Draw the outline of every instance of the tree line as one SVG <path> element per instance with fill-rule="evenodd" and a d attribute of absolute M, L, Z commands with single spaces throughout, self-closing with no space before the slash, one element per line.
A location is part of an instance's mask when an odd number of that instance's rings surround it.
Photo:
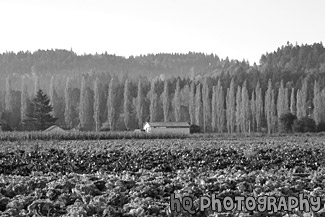
<path fill-rule="evenodd" d="M 204 132 L 233 133 L 243 133 L 267 131 L 269 133 L 275 133 L 279 131 L 279 121 L 282 115 L 289 113 L 295 115 L 299 119 L 306 117 L 312 118 L 317 125 L 325 122 L 325 88 L 321 86 L 319 80 L 309 81 L 309 77 L 303 78 L 300 89 L 295 89 L 291 83 L 281 80 L 279 87 L 275 87 L 270 78 L 264 91 L 258 80 L 254 88 L 248 89 L 246 80 L 238 86 L 233 78 L 229 85 L 224 84 L 220 78 L 206 77 L 198 79 L 182 78 L 171 78 L 167 79 L 160 77 L 150 80 L 146 78 L 140 78 L 136 81 L 127 79 L 122 81 L 114 75 L 109 81 L 103 81 L 98 78 L 93 79 L 85 74 L 82 78 L 79 87 L 75 85 L 73 78 L 67 77 L 64 90 L 58 91 L 54 76 L 50 81 L 50 86 L 44 92 L 48 92 L 50 104 L 53 108 L 52 115 L 58 119 L 57 123 L 65 128 L 75 128 L 90 131 L 98 131 L 105 128 L 111 130 L 130 130 L 142 127 L 146 121 L 156 122 L 185 121 L 193 125 L 199 125 Z M 1 120 L 15 130 L 29 130 L 24 127 L 23 121 L 28 113 L 30 103 L 41 88 L 38 76 L 33 76 L 33 91 L 29 93 L 25 77 L 21 76 L 21 86 L 20 91 L 12 90 L 10 75 L 6 79 L 5 96 L 5 108 L 1 116 Z"/>

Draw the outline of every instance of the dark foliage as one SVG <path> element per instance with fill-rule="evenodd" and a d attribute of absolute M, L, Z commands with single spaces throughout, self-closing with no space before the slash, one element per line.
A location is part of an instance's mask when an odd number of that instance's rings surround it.
<path fill-rule="evenodd" d="M 201 131 L 201 130 L 200 126 L 196 125 L 191 125 L 190 128 L 190 132 L 191 134 L 196 133 L 200 133 Z"/>
<path fill-rule="evenodd" d="M 46 94 L 40 89 L 37 93 L 35 97 L 31 102 L 27 108 L 26 118 L 27 119 L 23 120 L 24 125 L 27 130 L 37 130 L 35 131 L 44 130 L 51 126 L 56 122 L 57 118 L 53 117 L 50 113 L 52 112 L 53 108 L 50 104 L 50 101 Z"/>
<path fill-rule="evenodd" d="M 294 121 L 293 128 L 294 131 L 297 132 L 303 132 L 301 133 L 308 132 L 316 132 L 316 125 L 315 121 L 311 118 L 307 117 L 304 117 L 300 119 Z"/>
<path fill-rule="evenodd" d="M 325 122 L 320 122 L 319 124 L 318 122 L 317 128 L 317 132 L 325 132 Z"/>
<path fill-rule="evenodd" d="M 291 113 L 285 113 L 287 114 L 282 114 L 279 119 L 279 128 L 280 132 L 292 132 L 292 126 L 294 122 L 297 118 L 296 116 Z"/>

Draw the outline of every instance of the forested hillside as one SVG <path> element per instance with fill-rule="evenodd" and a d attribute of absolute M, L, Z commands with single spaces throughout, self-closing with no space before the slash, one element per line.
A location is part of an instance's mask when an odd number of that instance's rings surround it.
<path fill-rule="evenodd" d="M 57 124 L 67 128 L 77 128 L 87 130 L 97 130 L 104 126 L 113 130 L 119 130 L 139 128 L 146 121 L 187 121 L 201 126 L 205 131 L 228 132 L 237 132 L 260 131 L 264 128 L 276 133 L 278 119 L 281 114 L 291 111 L 300 118 L 306 116 L 313 117 L 317 123 L 325 121 L 325 112 L 320 108 L 325 108 L 325 75 L 325 49 L 321 42 L 310 45 L 293 45 L 288 43 L 274 52 L 263 54 L 259 64 L 250 65 L 246 60 L 241 61 L 222 59 L 215 55 L 208 55 L 200 53 L 147 55 L 127 58 L 107 54 L 87 55 L 76 55 L 73 51 L 57 50 L 39 51 L 35 52 L 5 53 L 0 55 L 0 74 L 2 78 L 0 82 L 0 109 L 2 122 L 7 122 L 14 130 L 24 130 L 21 121 L 26 114 L 28 103 L 32 98 L 37 90 L 41 89 L 49 95 L 54 109 L 53 113 L 58 119 Z"/>

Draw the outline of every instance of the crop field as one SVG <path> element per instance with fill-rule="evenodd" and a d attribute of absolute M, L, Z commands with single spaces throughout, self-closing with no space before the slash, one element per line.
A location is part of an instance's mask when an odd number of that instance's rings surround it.
<path fill-rule="evenodd" d="M 187 138 L 165 138 L 113 139 L 109 140 L 93 139 L 85 140 L 49 139 L 41 140 L 42 136 L 32 139 L 2 139 L 0 145 L 0 216 L 272 216 L 325 216 L 324 206 L 325 200 L 325 136 L 302 136 L 223 138 L 194 136 Z M 218 198 L 222 202 L 225 198 L 246 197 L 258 198 L 267 196 L 278 201 L 282 198 L 298 198 L 302 195 L 307 199 L 318 198 L 317 203 L 303 206 L 303 209 L 296 205 L 278 207 L 274 205 L 272 210 L 263 210 L 233 207 L 219 207 L 202 204 L 202 197 Z M 193 203 L 178 207 L 177 200 L 180 204 L 190 197 Z"/>

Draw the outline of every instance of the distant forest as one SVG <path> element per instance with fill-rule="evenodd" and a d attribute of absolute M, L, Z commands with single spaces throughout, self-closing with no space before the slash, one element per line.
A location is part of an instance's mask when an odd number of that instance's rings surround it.
<path fill-rule="evenodd" d="M 199 53 L 146 55 L 126 58 L 108 54 L 76 55 L 73 51 L 61 50 L 40 50 L 33 53 L 27 52 L 14 53 L 10 52 L 0 54 L 0 105 L 1 123 L 7 123 L 13 130 L 24 130 L 22 123 L 29 103 L 39 88 L 50 97 L 53 108 L 53 115 L 58 118 L 57 124 L 65 128 L 94 131 L 104 127 L 114 130 L 120 130 L 141 128 L 145 121 L 186 121 L 199 126 L 206 132 L 237 132 L 260 131 L 267 129 L 270 133 L 277 132 L 278 118 L 286 112 L 291 112 L 299 118 L 307 116 L 312 117 L 317 124 L 325 122 L 325 49 L 322 43 L 315 43 L 311 45 L 293 45 L 288 43 L 275 51 L 261 55 L 260 63 L 251 65 L 246 61 L 221 59 L 216 55 Z"/>

